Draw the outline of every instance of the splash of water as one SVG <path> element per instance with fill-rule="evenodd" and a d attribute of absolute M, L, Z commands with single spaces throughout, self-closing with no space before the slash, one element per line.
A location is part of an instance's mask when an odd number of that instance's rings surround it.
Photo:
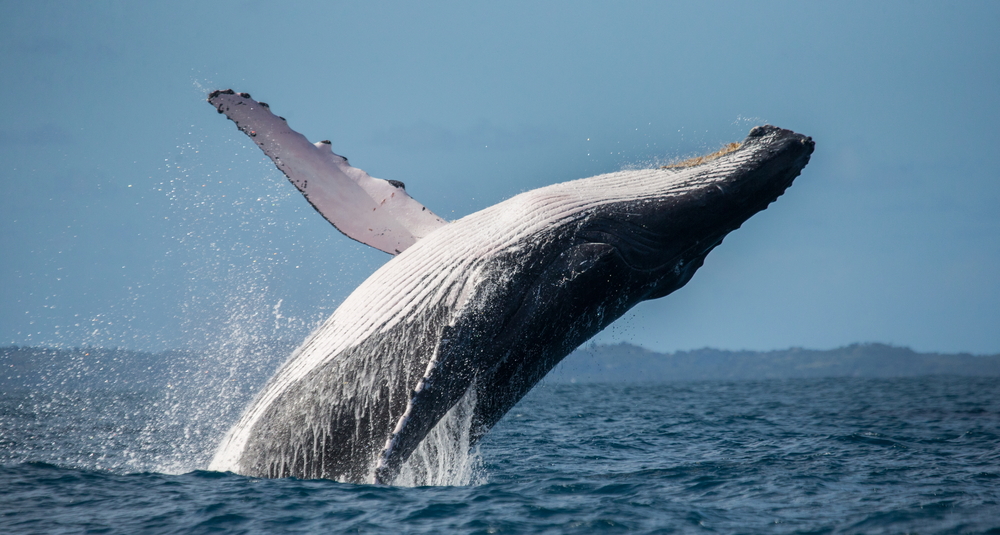
<path fill-rule="evenodd" d="M 220 323 L 221 331 L 207 341 L 208 346 L 196 352 L 187 352 L 175 362 L 169 383 L 157 405 L 160 410 L 150 420 L 140 436 L 141 453 L 134 458 L 134 468 L 172 474 L 184 473 L 207 466 L 216 445 L 266 378 L 290 351 L 290 347 L 263 336 L 260 315 L 267 305 L 260 293 L 249 292 L 241 296 L 231 296 L 225 309 L 229 317 Z"/>
<path fill-rule="evenodd" d="M 184 266 L 192 276 L 186 302 L 184 331 L 193 355 L 178 365 L 185 372 L 159 403 L 160 413 L 142 433 L 143 455 L 138 456 L 135 468 L 173 473 L 207 468 L 218 445 L 277 366 L 291 353 L 292 345 L 269 343 L 277 338 L 300 339 L 319 318 L 304 321 L 282 307 L 284 299 L 275 289 L 283 273 L 273 257 L 287 254 L 276 243 L 275 227 L 291 230 L 283 217 L 269 211 L 288 202 L 300 201 L 282 177 L 246 186 L 240 191 L 220 190 L 213 194 L 200 184 L 229 182 L 216 171 L 212 176 L 222 181 L 206 181 L 186 169 L 171 182 L 169 194 L 178 210 L 178 219 L 189 229 L 178 233 L 181 245 L 192 254 Z M 475 400 L 471 393 L 442 420 L 407 465 L 407 473 L 398 479 L 402 485 L 465 485 L 480 480 L 478 454 L 470 448 L 469 432 Z M 306 205 L 307 217 L 315 217 Z M 276 175 L 269 166 L 267 174 Z"/>
<path fill-rule="evenodd" d="M 478 447 L 471 447 L 471 426 L 476 401 L 475 388 L 471 387 L 466 393 L 432 429 L 409 458 L 403 465 L 393 484 L 401 486 L 452 486 L 477 485 L 486 483 L 486 476 Z"/>
<path fill-rule="evenodd" d="M 174 318 L 177 324 L 161 326 L 162 333 L 137 329 L 144 312 L 170 303 L 153 303 L 136 289 L 128 303 L 93 319 L 89 344 L 97 347 L 156 339 L 164 346 L 183 349 L 156 354 L 155 370 L 147 372 L 152 384 L 140 392 L 93 363 L 90 354 L 81 351 L 78 360 L 66 363 L 25 399 L 10 402 L 22 406 L 17 426 L 44 415 L 46 422 L 65 422 L 65 426 L 27 430 L 39 440 L 25 441 L 22 449 L 4 453 L 5 460 L 42 461 L 88 469 L 182 473 L 206 468 L 219 442 L 266 380 L 291 352 L 292 344 L 282 340 L 301 340 L 329 310 L 319 309 L 314 316 L 306 317 L 300 299 L 286 299 L 283 278 L 301 265 L 312 273 L 335 270 L 321 240 L 297 241 L 298 222 L 289 206 L 302 200 L 269 165 L 254 160 L 211 163 L 199 147 L 205 141 L 190 140 L 177 147 L 177 153 L 164 165 L 168 178 L 156 188 L 170 201 L 173 212 L 165 221 L 165 231 L 174 234 L 177 248 L 165 252 L 160 271 L 184 270 L 187 282 Z M 482 481 L 478 452 L 469 448 L 469 426 L 475 401 L 470 394 L 447 414 L 406 464 L 398 483 L 409 485 L 464 485 Z M 355 286 L 350 272 L 340 286 L 328 276 L 309 284 L 311 298 L 333 304 L 332 288 Z M 68 377 L 102 375 L 103 386 L 79 392 L 66 386 Z M 357 271 L 365 271 L 372 262 L 363 253 L 347 262 Z M 104 435 L 82 430 L 82 422 L 99 423 Z M 303 218 L 314 218 L 311 208 L 302 203 Z M 312 265 L 312 255 L 323 259 L 323 266 Z M 264 178 L 247 181 L 247 174 Z"/>
<path fill-rule="evenodd" d="M 162 187 L 173 208 L 172 222 L 177 248 L 167 254 L 182 261 L 179 266 L 188 276 L 177 318 L 185 351 L 173 353 L 160 396 L 151 400 L 149 419 L 131 453 L 129 469 L 179 474 L 206 467 L 217 442 L 260 386 L 292 349 L 282 338 L 299 336 L 303 326 L 280 313 L 281 300 L 271 288 L 278 256 L 266 230 L 254 230 L 274 225 L 274 215 L 260 207 L 279 205 L 291 196 L 266 182 L 261 196 L 261 184 L 241 186 L 221 169 L 211 169 L 193 141 L 180 146 L 177 158 L 166 167 L 171 177 Z M 248 225 L 251 219 L 263 227 Z"/>

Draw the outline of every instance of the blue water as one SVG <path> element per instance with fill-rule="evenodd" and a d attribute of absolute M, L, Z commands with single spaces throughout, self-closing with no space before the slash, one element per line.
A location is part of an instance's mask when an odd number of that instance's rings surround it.
<path fill-rule="evenodd" d="M 1000 382 L 995 378 L 930 377 L 898 379 L 831 379 L 681 383 L 650 385 L 542 385 L 516 406 L 480 446 L 483 484 L 460 487 L 380 487 L 343 484 L 329 481 L 267 480 L 196 470 L 174 475 L 137 469 L 164 458 L 177 465 L 176 445 L 197 464 L 206 458 L 191 445 L 215 436 L 209 427 L 158 424 L 159 393 L 95 391 L 72 394 L 5 392 L 0 397 L 0 533 L 369 533 L 392 532 L 423 533 L 967 533 L 1000 532 Z"/>

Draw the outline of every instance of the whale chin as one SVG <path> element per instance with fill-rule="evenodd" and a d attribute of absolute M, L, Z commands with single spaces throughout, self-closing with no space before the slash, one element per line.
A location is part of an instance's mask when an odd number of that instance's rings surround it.
<path fill-rule="evenodd" d="M 222 442 L 210 468 L 261 477 L 325 478 L 360 483 L 392 483 L 412 454 L 432 436 L 445 436 L 444 425 L 464 438 L 461 448 L 470 448 L 561 359 L 641 301 L 665 296 L 689 282 L 708 254 L 729 233 L 781 195 L 808 162 L 814 147 L 813 139 L 772 126 L 757 127 L 740 143 L 696 161 L 664 168 L 622 171 L 531 190 L 453 222 L 445 222 L 406 194 L 401 182 L 374 179 L 331 151 L 328 142 L 311 143 L 247 94 L 219 91 L 208 100 L 253 139 L 327 220 L 350 237 L 396 255 L 359 286 L 278 370 Z"/>

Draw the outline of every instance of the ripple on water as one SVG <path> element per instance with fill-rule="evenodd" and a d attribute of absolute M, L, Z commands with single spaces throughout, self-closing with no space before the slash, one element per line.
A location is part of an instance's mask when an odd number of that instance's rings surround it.
<path fill-rule="evenodd" d="M 1000 385 L 997 381 L 955 378 L 897 380 L 816 380 L 628 386 L 544 385 L 531 393 L 480 445 L 486 482 L 474 486 L 401 488 L 343 484 L 330 481 L 266 480 L 201 470 L 177 475 L 127 470 L 128 465 L 108 461 L 129 457 L 128 432 L 109 439 L 99 463 L 86 451 L 104 433 L 124 430 L 125 422 L 69 422 L 52 403 L 39 410 L 9 405 L 10 396 L 0 396 L 0 488 L 5 489 L 0 505 L 0 532 L 299 533 L 331 532 L 612 533 L 766 532 L 770 533 L 881 532 L 984 532 L 1000 527 L 1000 449 Z M 132 406 L 128 426 L 143 428 Z M 96 403 L 67 395 L 67 403 Z M 170 444 L 156 444 L 145 452 L 167 449 Z"/>

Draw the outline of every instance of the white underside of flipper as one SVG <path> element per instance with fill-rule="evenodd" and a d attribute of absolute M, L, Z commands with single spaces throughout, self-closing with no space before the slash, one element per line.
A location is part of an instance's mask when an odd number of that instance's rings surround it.
<path fill-rule="evenodd" d="M 374 178 L 361 169 L 350 166 L 346 158 L 333 153 L 329 140 L 312 144 L 301 134 L 291 129 L 284 119 L 271 113 L 267 104 L 254 101 L 249 94 L 226 90 L 212 92 L 207 100 L 231 120 L 258 145 L 319 213 L 344 234 L 351 238 L 391 254 L 398 254 L 431 232 L 448 223 L 407 194 L 402 183 Z"/>

